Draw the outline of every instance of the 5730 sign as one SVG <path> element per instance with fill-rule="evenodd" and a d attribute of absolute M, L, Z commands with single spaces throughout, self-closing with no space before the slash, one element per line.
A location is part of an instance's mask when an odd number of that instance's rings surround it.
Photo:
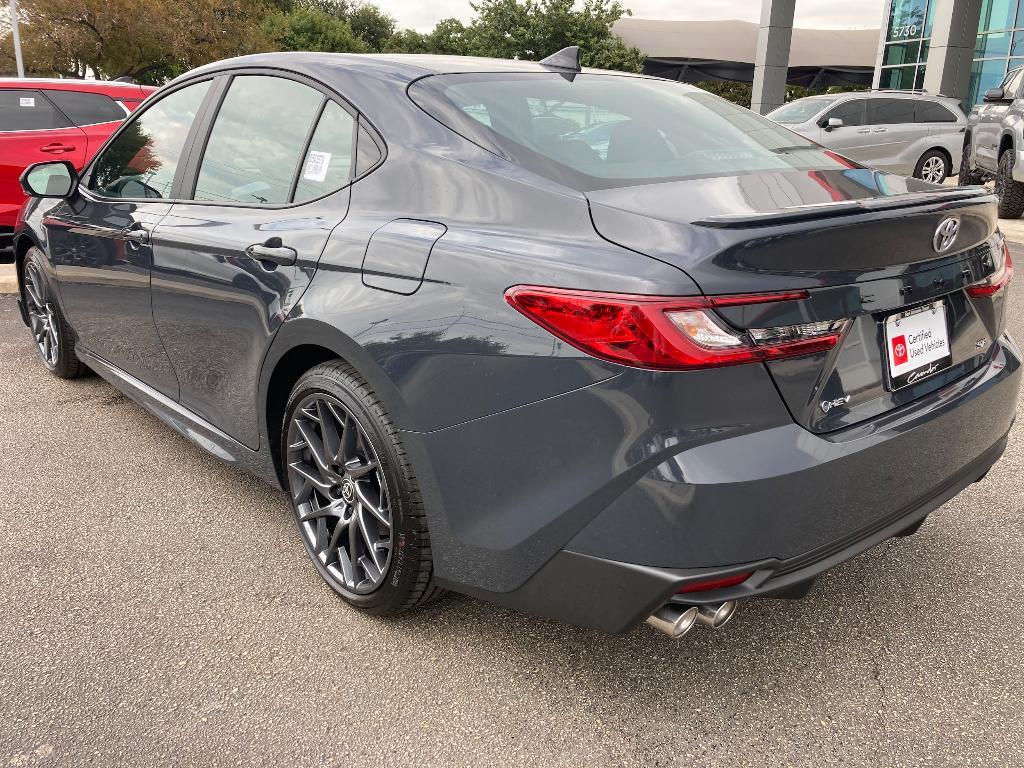
<path fill-rule="evenodd" d="M 920 33 L 920 28 L 918 24 L 909 24 L 893 28 L 891 36 L 892 40 L 916 38 Z"/>

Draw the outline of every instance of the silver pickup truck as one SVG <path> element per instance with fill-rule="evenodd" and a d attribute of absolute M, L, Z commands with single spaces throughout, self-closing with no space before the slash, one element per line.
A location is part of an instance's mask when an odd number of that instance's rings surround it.
<path fill-rule="evenodd" d="M 998 198 L 998 209 L 1000 218 L 1019 218 L 1024 212 L 1024 94 L 1021 89 L 1024 84 L 1024 66 L 1010 71 L 999 86 L 986 91 L 982 103 L 975 106 L 969 114 L 965 135 L 959 180 L 961 186 L 983 183 L 994 179 L 995 192 Z"/>

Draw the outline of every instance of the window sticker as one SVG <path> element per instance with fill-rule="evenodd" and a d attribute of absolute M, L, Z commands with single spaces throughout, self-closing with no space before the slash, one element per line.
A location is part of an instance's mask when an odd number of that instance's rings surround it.
<path fill-rule="evenodd" d="M 315 151 L 311 151 L 308 156 L 303 174 L 303 178 L 310 181 L 319 182 L 325 182 L 332 154 L 328 152 Z"/>
<path fill-rule="evenodd" d="M 34 97 L 19 97 L 19 103 L 20 107 L 35 107 L 35 101 Z"/>

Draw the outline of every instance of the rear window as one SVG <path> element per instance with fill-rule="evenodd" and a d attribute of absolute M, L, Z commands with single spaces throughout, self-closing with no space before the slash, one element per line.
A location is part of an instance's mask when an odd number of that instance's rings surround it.
<path fill-rule="evenodd" d="M 784 124 L 800 124 L 809 121 L 836 100 L 832 98 L 819 98 L 815 97 L 797 100 L 782 106 L 768 113 L 767 117 L 776 122 Z"/>
<path fill-rule="evenodd" d="M 957 122 L 957 116 L 943 105 L 935 102 L 921 100 L 915 102 L 915 113 L 917 122 Z"/>
<path fill-rule="evenodd" d="M 411 85 L 409 95 L 429 114 L 473 142 L 529 170 L 581 190 L 595 189 L 689 178 L 778 170 L 819 170 L 839 167 L 839 163 L 817 145 L 767 119 L 695 88 L 664 80 L 611 75 L 581 74 L 571 80 L 549 73 L 483 73 L 429 76 Z"/>
<path fill-rule="evenodd" d="M 0 132 L 55 129 L 68 127 L 67 121 L 39 91 L 26 89 L 0 89 Z"/>
<path fill-rule="evenodd" d="M 65 114 L 77 125 L 83 126 L 124 120 L 126 112 L 111 98 L 102 94 L 57 90 L 46 90 L 47 95 L 58 107 Z"/>

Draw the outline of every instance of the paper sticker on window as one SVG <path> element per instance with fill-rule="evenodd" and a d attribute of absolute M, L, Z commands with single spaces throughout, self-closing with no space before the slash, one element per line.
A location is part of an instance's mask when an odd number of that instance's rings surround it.
<path fill-rule="evenodd" d="M 316 182 L 323 182 L 326 178 L 332 153 L 316 151 L 311 151 L 308 156 L 303 175 L 303 179 Z"/>
<path fill-rule="evenodd" d="M 35 107 L 35 101 L 34 97 L 19 97 L 19 103 L 20 107 Z"/>

